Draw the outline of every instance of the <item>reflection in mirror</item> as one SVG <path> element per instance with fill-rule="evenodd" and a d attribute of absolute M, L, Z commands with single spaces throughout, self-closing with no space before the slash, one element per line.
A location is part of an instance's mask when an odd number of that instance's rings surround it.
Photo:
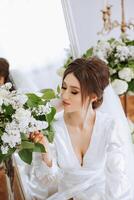
<path fill-rule="evenodd" d="M 1 0 L 0 3 L 0 57 L 4 57 L 9 61 L 10 67 L 10 79 L 14 84 L 16 89 L 20 89 L 24 92 L 33 92 L 38 91 L 44 88 L 56 88 L 59 83 L 60 83 L 61 79 L 56 72 L 59 67 L 63 65 L 64 61 L 66 58 L 68 51 L 70 51 L 70 45 L 64 19 L 63 12 L 60 0 L 45 0 L 47 1 L 41 0 Z M 1 164 L 0 169 L 0 182 L 5 183 L 0 191 L 0 198 L 6 200 L 15 198 L 15 200 L 20 199 L 18 200 L 25 199 L 30 200 L 30 196 L 27 187 L 28 175 L 30 167 L 22 161 L 20 159 L 17 155 L 14 155 L 14 168 L 10 159 L 8 164 Z M 10 175 L 5 173 L 9 171 L 10 171 Z M 14 179 L 12 182 L 13 175 L 14 173 Z M 3 76 L 0 81 L 2 81 Z"/>

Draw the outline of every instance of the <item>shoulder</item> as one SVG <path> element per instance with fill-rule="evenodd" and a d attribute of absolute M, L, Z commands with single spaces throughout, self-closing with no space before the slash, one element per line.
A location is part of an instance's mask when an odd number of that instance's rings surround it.
<path fill-rule="evenodd" d="M 97 111 L 97 118 L 98 124 L 99 124 L 101 128 L 107 132 L 109 132 L 113 130 L 113 128 L 114 130 L 116 126 L 117 128 L 117 124 L 115 120 L 110 114 L 99 111 Z"/>
<path fill-rule="evenodd" d="M 99 119 L 101 122 L 102 123 L 104 123 L 108 125 L 112 124 L 116 124 L 116 122 L 114 118 L 109 114 L 105 112 L 97 111 L 97 115 Z"/>
<path fill-rule="evenodd" d="M 116 120 L 111 116 L 107 113 L 99 112 L 100 118 L 101 123 L 103 120 L 103 124 L 99 127 L 103 127 L 104 133 L 107 139 L 107 143 L 114 144 L 119 147 L 123 146 L 121 147 L 123 147 L 124 143 L 124 140 L 122 136 L 121 137 L 121 132 L 126 131 L 122 129 L 119 124 L 120 124 L 119 120 L 116 119 Z"/>

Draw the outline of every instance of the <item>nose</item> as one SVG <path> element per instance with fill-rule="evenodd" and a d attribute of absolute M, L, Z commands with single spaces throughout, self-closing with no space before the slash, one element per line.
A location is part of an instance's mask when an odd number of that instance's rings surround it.
<path fill-rule="evenodd" d="M 63 91 L 62 90 L 61 96 L 63 100 L 68 100 L 69 98 L 69 93 L 67 89 Z"/>

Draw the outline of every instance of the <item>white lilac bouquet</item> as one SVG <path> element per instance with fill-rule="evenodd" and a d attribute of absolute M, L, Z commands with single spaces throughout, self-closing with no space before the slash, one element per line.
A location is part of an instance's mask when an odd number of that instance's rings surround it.
<path fill-rule="evenodd" d="M 101 59 L 107 63 L 109 67 L 111 83 L 115 91 L 118 95 L 121 95 L 129 91 L 129 93 L 134 93 L 134 40 L 125 39 L 121 39 L 117 40 L 113 38 L 106 41 L 99 40 L 95 46 L 90 48 L 86 51 L 82 57 L 86 58 L 90 58 L 91 56 L 95 56 Z M 58 70 L 58 74 L 61 75 L 67 67 L 68 64 L 72 61 L 73 61 L 73 57 L 70 56 L 67 60 L 63 67 Z"/>
<path fill-rule="evenodd" d="M 31 164 L 32 160 L 32 152 L 45 152 L 44 146 L 38 143 L 33 142 L 30 138 L 29 135 L 31 132 L 40 131 L 48 137 L 49 142 L 53 142 L 54 132 L 51 125 L 53 120 L 54 120 L 54 116 L 56 112 L 55 108 L 50 105 L 50 99 L 55 98 L 55 94 L 53 90 L 46 89 L 39 95 L 31 93 L 27 94 L 23 94 L 17 90 L 11 91 L 12 83 L 7 83 L 0 87 L 0 162 L 1 162 L 11 157 L 12 154 L 17 150 L 20 157 L 25 163 Z"/>
<path fill-rule="evenodd" d="M 123 94 L 129 91 L 132 92 L 134 92 L 134 41 L 131 41 L 127 39 L 121 40 L 111 39 L 107 41 L 98 41 L 96 46 L 90 49 L 91 52 L 92 50 L 92 55 L 96 56 L 103 60 L 108 64 L 110 72 L 111 82 L 112 85 L 116 93 L 119 95 Z"/>

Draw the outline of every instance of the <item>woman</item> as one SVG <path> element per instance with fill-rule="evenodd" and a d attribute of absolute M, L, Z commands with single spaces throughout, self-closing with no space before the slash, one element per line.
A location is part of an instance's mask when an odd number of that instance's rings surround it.
<path fill-rule="evenodd" d="M 7 82 L 8 82 L 9 72 L 9 65 L 8 61 L 4 58 L 0 58 L 0 85 L 2 85 Z"/>
<path fill-rule="evenodd" d="M 103 97 L 104 89 L 109 85 L 109 73 L 108 68 L 104 62 L 96 58 L 89 59 L 91 60 L 81 59 L 77 59 L 70 64 L 64 73 L 61 94 L 64 109 L 64 113 L 60 115 L 54 124 L 55 134 L 55 138 L 53 146 L 53 153 L 47 140 L 41 133 L 34 133 L 30 136 L 34 141 L 42 143 L 48 152 L 42 154 L 40 163 L 34 162 L 37 163 L 33 166 L 31 178 L 37 179 L 48 184 L 48 185 L 57 184 L 57 192 L 52 195 L 47 194 L 43 199 L 52 200 L 63 200 L 67 199 L 82 200 L 133 200 L 134 198 L 132 188 L 132 182 L 130 179 L 128 167 L 130 167 L 126 161 L 126 145 L 124 140 L 121 136 L 119 126 L 112 117 L 105 113 L 100 112 L 98 108 L 99 108 L 103 101 Z"/>

